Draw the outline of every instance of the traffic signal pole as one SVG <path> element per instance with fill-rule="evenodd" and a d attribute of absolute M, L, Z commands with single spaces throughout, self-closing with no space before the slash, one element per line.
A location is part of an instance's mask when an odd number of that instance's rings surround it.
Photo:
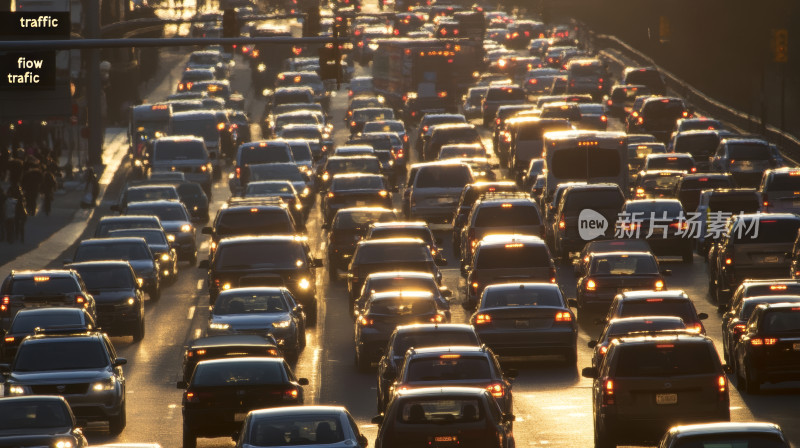
<path fill-rule="evenodd" d="M 86 66 L 86 83 L 83 87 L 87 102 L 87 124 L 89 133 L 87 157 L 87 165 L 96 167 L 102 165 L 102 159 L 104 132 L 102 109 L 103 90 L 100 69 L 100 48 L 89 48 L 88 53 L 88 60 Z M 86 23 L 86 31 L 89 38 L 100 40 L 100 21 L 99 16 L 100 4 L 99 0 L 84 0 L 84 4 Z"/>

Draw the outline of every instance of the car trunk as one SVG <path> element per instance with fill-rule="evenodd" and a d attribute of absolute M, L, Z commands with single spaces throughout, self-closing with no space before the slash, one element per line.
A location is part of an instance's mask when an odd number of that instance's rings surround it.
<path fill-rule="evenodd" d="M 518 330 L 541 329 L 547 329 L 552 328 L 555 324 L 555 314 L 565 310 L 557 307 L 542 307 L 508 307 L 481 309 L 480 314 L 487 314 L 491 316 L 491 327 L 495 329 L 511 329 Z"/>
<path fill-rule="evenodd" d="M 638 290 L 654 290 L 656 281 L 661 280 L 660 274 L 646 274 L 644 275 L 606 275 L 602 276 L 594 275 L 589 276 L 596 282 L 596 290 L 598 294 L 614 294 Z"/>
<path fill-rule="evenodd" d="M 617 413 L 635 418 L 674 418 L 677 422 L 683 417 L 701 414 L 707 415 L 709 421 L 716 420 L 718 410 L 727 393 L 719 391 L 719 375 L 713 373 L 707 374 L 656 377 L 636 377 L 614 378 L 614 391 Z"/>

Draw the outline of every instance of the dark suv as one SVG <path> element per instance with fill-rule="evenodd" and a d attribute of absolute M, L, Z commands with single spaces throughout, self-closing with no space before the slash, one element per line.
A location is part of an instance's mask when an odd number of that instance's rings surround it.
<path fill-rule="evenodd" d="M 352 207 L 337 210 L 329 226 L 323 226 L 323 230 L 328 227 L 327 259 L 329 279 L 334 281 L 339 279 L 338 271 L 347 269 L 357 244 L 365 235 L 370 225 L 375 222 L 390 222 L 399 219 L 394 210 L 377 207 Z"/>
<path fill-rule="evenodd" d="M 0 306 L 0 319 L 9 322 L 20 309 L 41 307 L 64 306 L 83 308 L 87 310 L 92 317 L 96 319 L 96 308 L 94 298 L 88 293 L 88 289 L 78 273 L 73 270 L 58 270 L 16 271 L 12 270 L 0 287 L 0 295 L 2 299 Z"/>
<path fill-rule="evenodd" d="M 586 242 L 580 235 L 582 226 L 587 225 L 581 220 L 581 215 L 587 210 L 593 211 L 606 220 L 605 237 L 613 236 L 614 228 L 610 223 L 615 222 L 619 211 L 625 201 L 625 197 L 621 189 L 615 184 L 590 184 L 588 185 L 576 185 L 568 188 L 562 195 L 552 222 L 552 231 L 554 246 L 554 251 L 559 257 L 561 264 L 565 265 L 569 263 L 571 253 L 580 251 L 584 246 Z"/>
<path fill-rule="evenodd" d="M 593 406 L 595 447 L 611 447 L 620 444 L 645 444 L 658 441 L 667 429 L 677 424 L 730 421 L 730 405 L 727 376 L 711 339 L 697 335 L 673 335 L 669 336 L 648 336 L 617 339 L 611 342 L 604 362 L 598 367 L 583 368 L 582 376 L 593 379 Z"/>
<path fill-rule="evenodd" d="M 122 366 L 128 361 L 118 356 L 107 334 L 95 331 L 73 333 L 64 328 L 63 334 L 39 334 L 27 337 L 20 345 L 13 364 L 4 366 L 3 373 L 6 377 L 5 392 L 7 396 L 36 395 L 62 395 L 69 403 L 73 413 L 79 422 L 108 421 L 111 435 L 119 435 L 126 426 L 126 389 Z"/>
<path fill-rule="evenodd" d="M 627 130 L 628 133 L 648 133 L 653 135 L 660 141 L 666 143 L 678 119 L 689 117 L 690 113 L 684 102 L 681 98 L 673 97 L 653 97 L 645 101 L 639 114 L 635 122 Z"/>

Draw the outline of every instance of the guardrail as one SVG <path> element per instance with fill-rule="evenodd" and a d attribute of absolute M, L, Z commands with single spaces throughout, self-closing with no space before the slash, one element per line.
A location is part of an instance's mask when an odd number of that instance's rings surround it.
<path fill-rule="evenodd" d="M 696 109 L 701 110 L 711 117 L 719 119 L 732 125 L 742 132 L 761 135 L 766 139 L 780 148 L 783 155 L 795 165 L 800 165 L 800 139 L 771 125 L 763 124 L 759 117 L 753 116 L 734 109 L 706 95 L 694 87 L 657 64 L 653 59 L 614 36 L 594 33 L 590 31 L 589 34 L 593 47 L 597 50 L 605 48 L 614 50 L 641 65 L 656 67 L 664 76 L 667 87 L 677 93 Z"/>

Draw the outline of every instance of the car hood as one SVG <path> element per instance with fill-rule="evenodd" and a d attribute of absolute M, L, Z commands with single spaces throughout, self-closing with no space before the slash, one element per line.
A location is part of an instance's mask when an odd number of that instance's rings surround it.
<path fill-rule="evenodd" d="M 61 384 L 100 381 L 110 378 L 111 374 L 107 369 L 85 369 L 83 370 L 60 370 L 40 372 L 13 372 L 9 378 L 9 382 L 13 382 L 26 385 L 33 384 Z"/>
<path fill-rule="evenodd" d="M 98 289 L 100 290 L 89 289 L 89 293 L 94 297 L 96 303 L 111 303 L 120 302 L 132 297 L 136 298 L 136 293 L 133 289 L 127 288 L 122 288 L 118 289 Z"/>
<path fill-rule="evenodd" d="M 211 322 L 216 323 L 228 323 L 232 329 L 258 329 L 271 327 L 273 323 L 291 319 L 288 313 L 255 313 L 253 314 L 231 315 L 216 315 L 211 317 Z"/>
<path fill-rule="evenodd" d="M 53 446 L 55 436 L 71 439 L 69 427 L 54 427 L 52 428 L 23 428 L 11 430 L 0 431 L 0 446 L 13 447 L 20 447 Z"/>

